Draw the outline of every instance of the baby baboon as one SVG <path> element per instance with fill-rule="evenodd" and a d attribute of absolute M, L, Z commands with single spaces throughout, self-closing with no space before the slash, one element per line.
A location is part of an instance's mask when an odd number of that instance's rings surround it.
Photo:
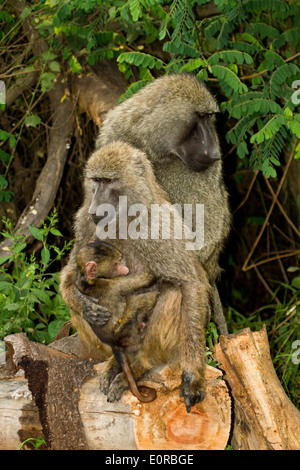
<path fill-rule="evenodd" d="M 222 177 L 222 165 L 220 148 L 215 126 L 215 114 L 220 110 L 214 98 L 204 85 L 194 75 L 184 74 L 176 75 L 174 74 L 157 79 L 115 108 L 108 112 L 101 128 L 96 144 L 96 149 L 115 140 L 121 140 L 142 150 L 153 164 L 154 173 L 158 182 L 166 192 L 172 204 L 179 204 L 182 208 L 184 204 L 204 204 L 204 245 L 198 252 L 199 261 L 206 270 L 212 287 L 213 312 L 222 334 L 228 333 L 217 289 L 215 283 L 220 271 L 218 263 L 219 255 L 230 228 L 230 216 L 227 193 Z"/>
<path fill-rule="evenodd" d="M 182 220 L 168 200 L 166 194 L 156 180 L 149 161 L 144 153 L 122 142 L 115 142 L 104 147 L 94 153 L 88 161 L 85 172 L 85 201 L 76 218 L 76 241 L 69 263 L 62 275 L 62 293 L 71 306 L 72 321 L 79 326 L 81 336 L 85 337 L 87 343 L 94 341 L 92 330 L 87 332 L 80 307 L 76 306 L 77 298 L 73 295 L 74 287 L 68 278 L 68 274 L 74 265 L 77 251 L 80 247 L 95 235 L 95 227 L 87 223 L 88 213 L 97 227 L 98 236 L 104 220 L 109 227 L 116 228 L 116 239 L 110 242 L 123 253 L 131 273 L 151 273 L 157 278 L 167 283 L 165 289 L 175 290 L 181 297 L 180 306 L 173 309 L 163 309 L 159 298 L 153 313 L 150 317 L 145 339 L 132 365 L 134 376 L 138 378 L 155 366 L 166 362 L 178 365 L 182 371 L 181 394 L 184 398 L 187 410 L 204 397 L 205 382 L 204 375 L 205 329 L 209 292 L 207 277 L 194 252 L 186 249 L 186 240 L 175 237 L 172 232 L 169 239 L 150 239 L 151 222 L 150 217 L 152 205 L 164 205 L 174 227 L 182 226 Z M 119 197 L 125 197 L 128 209 L 139 203 L 140 225 L 149 229 L 149 236 L 143 232 L 139 236 L 129 237 L 119 231 L 125 220 L 126 235 L 130 230 L 133 221 L 129 222 Z M 115 379 L 109 371 L 103 379 L 102 389 L 109 389 L 109 400 L 119 399 L 126 386 L 120 374 Z M 158 222 L 161 230 L 162 219 Z M 113 211 L 109 211 L 109 205 L 113 207 Z M 106 212 L 106 217 L 101 219 Z"/>
<path fill-rule="evenodd" d="M 122 261 L 122 253 L 116 248 L 109 244 L 98 241 L 93 241 L 82 247 L 79 251 L 76 258 L 78 268 L 77 273 L 77 286 L 82 293 L 99 299 L 104 306 L 108 307 L 113 316 L 103 325 L 99 325 L 97 316 L 88 313 L 84 318 L 88 322 L 99 339 L 103 342 L 110 345 L 117 361 L 124 373 L 133 394 L 142 402 L 150 402 L 156 398 L 156 391 L 148 387 L 137 387 L 127 355 L 136 353 L 140 348 L 144 338 L 149 319 L 157 300 L 158 289 L 145 291 L 157 279 L 149 273 L 127 275 L 129 271 L 127 267 Z M 119 370 L 115 361 L 111 361 L 109 366 L 115 370 Z M 139 293 L 142 288 L 144 292 Z"/>

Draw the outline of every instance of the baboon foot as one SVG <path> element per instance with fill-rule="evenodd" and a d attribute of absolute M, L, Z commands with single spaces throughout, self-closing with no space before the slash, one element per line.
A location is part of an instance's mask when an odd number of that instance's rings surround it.
<path fill-rule="evenodd" d="M 200 402 L 204 399 L 205 393 L 205 383 L 204 379 L 197 381 L 192 373 L 183 370 L 182 377 L 182 381 L 179 396 L 184 398 L 186 409 L 188 413 L 191 411 L 191 407 Z"/>
<path fill-rule="evenodd" d="M 107 395 L 107 400 L 108 402 L 112 402 L 117 401 L 121 399 L 123 393 L 129 388 L 128 383 L 123 373 L 119 373 L 115 378 L 111 384 Z"/>
<path fill-rule="evenodd" d="M 106 395 L 108 395 L 109 390 L 110 386 L 121 370 L 121 367 L 116 363 L 110 364 L 109 362 L 107 367 L 101 375 L 99 381 L 99 385 L 100 391 Z"/>

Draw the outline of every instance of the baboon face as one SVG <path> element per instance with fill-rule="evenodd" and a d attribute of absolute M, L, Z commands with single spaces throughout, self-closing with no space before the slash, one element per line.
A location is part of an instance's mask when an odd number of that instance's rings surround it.
<path fill-rule="evenodd" d="M 80 249 L 77 255 L 77 264 L 83 276 L 92 281 L 98 278 L 111 278 L 123 275 L 127 275 L 129 271 L 122 259 L 122 253 L 114 247 L 98 241 L 94 241 L 86 245 Z"/>
<path fill-rule="evenodd" d="M 142 152 L 122 142 L 113 142 L 98 150 L 93 154 L 87 163 L 85 171 L 85 186 L 90 202 L 88 212 L 95 224 L 96 224 L 105 217 L 105 225 L 119 219 L 123 215 L 127 218 L 127 213 L 121 214 L 122 208 L 119 204 L 119 196 L 126 196 L 128 199 L 128 204 L 140 203 L 141 194 L 145 195 L 145 188 L 155 179 L 151 167 L 150 163 Z M 149 195 L 149 190 L 144 197 L 144 201 Z M 111 211 L 112 205 L 116 211 Z"/>
<path fill-rule="evenodd" d="M 182 160 L 187 167 L 196 172 L 203 171 L 220 159 L 221 155 L 215 125 L 215 115 L 219 112 L 219 108 L 214 98 L 205 85 L 192 75 L 182 74 L 161 77 L 140 90 L 134 95 L 109 112 L 100 132 L 96 146 L 101 146 L 118 139 L 129 143 L 145 152 L 151 161 L 157 163 L 163 163 L 167 159 L 171 161 L 178 158 Z"/>
<path fill-rule="evenodd" d="M 198 172 L 204 170 L 217 161 L 221 159 L 221 156 L 214 128 L 215 115 L 212 113 L 195 113 L 191 121 L 188 125 L 182 126 L 183 132 L 175 146 L 174 153 L 179 158 L 192 170 Z"/>

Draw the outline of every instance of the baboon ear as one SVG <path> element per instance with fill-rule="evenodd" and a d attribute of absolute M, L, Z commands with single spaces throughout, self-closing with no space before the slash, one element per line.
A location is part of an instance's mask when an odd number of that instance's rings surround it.
<path fill-rule="evenodd" d="M 85 268 L 86 268 L 86 272 L 88 279 L 95 279 L 97 275 L 97 263 L 94 261 L 89 261 L 91 262 L 87 262 Z"/>

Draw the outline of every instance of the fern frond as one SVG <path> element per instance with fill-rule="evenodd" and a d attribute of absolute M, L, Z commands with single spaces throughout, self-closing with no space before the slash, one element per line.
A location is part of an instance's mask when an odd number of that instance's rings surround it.
<path fill-rule="evenodd" d="M 295 114 L 293 120 L 289 121 L 288 126 L 291 132 L 299 138 L 300 138 L 300 114 Z"/>
<path fill-rule="evenodd" d="M 243 2 L 243 6 L 247 12 L 260 11 L 272 11 L 275 18 L 286 18 L 291 14 L 291 10 L 289 6 L 286 2 L 279 0 L 248 0 Z"/>
<path fill-rule="evenodd" d="M 246 32 L 255 35 L 253 36 L 258 36 L 262 39 L 267 38 L 265 37 L 274 39 L 279 37 L 280 33 L 276 28 L 265 23 L 249 23 L 246 29 Z"/>
<path fill-rule="evenodd" d="M 256 142 L 259 144 L 263 142 L 272 138 L 279 130 L 281 126 L 287 123 L 287 119 L 285 116 L 281 115 L 276 115 L 267 121 L 267 122 L 264 126 L 264 127 L 251 137 L 250 142 L 252 143 Z"/>
<path fill-rule="evenodd" d="M 254 114 L 256 115 L 247 115 L 238 120 L 236 125 L 226 134 L 226 139 L 228 143 L 237 144 L 243 140 L 244 138 L 245 140 L 246 133 L 250 131 L 250 130 L 254 125 L 256 121 L 259 116 L 259 114 Z"/>
<path fill-rule="evenodd" d="M 207 62 L 199 58 L 194 59 L 190 60 L 180 69 L 179 73 L 185 72 L 189 73 L 192 72 L 197 69 L 208 66 L 207 65 Z"/>
<path fill-rule="evenodd" d="M 134 22 L 138 21 L 139 18 L 142 17 L 142 11 L 141 4 L 140 0 L 130 0 L 129 3 L 129 8 L 132 18 Z"/>
<path fill-rule="evenodd" d="M 217 52 L 215 53 L 209 57 L 208 62 L 209 65 L 215 65 L 222 61 L 226 63 L 242 65 L 243 63 L 252 64 L 253 60 L 251 56 L 247 53 L 235 50 L 225 50 L 227 51 Z"/>
<path fill-rule="evenodd" d="M 276 99 L 276 98 L 281 96 L 280 89 L 280 88 L 282 84 L 287 82 L 287 81 L 291 76 L 296 75 L 299 71 L 299 67 L 294 64 L 285 64 L 281 66 L 273 73 L 273 74 L 270 80 L 270 95 L 271 99 Z"/>
<path fill-rule="evenodd" d="M 159 69 L 162 67 L 163 63 L 161 60 L 154 57 L 149 54 L 138 52 L 126 52 L 121 54 L 120 54 L 117 60 L 120 63 L 125 62 L 132 65 L 136 65 L 137 67 L 144 66 L 142 67 L 147 67 L 151 69 L 155 67 L 155 68 Z"/>
<path fill-rule="evenodd" d="M 273 42 L 273 46 L 278 49 L 288 42 L 293 43 L 296 45 L 298 45 L 300 38 L 300 28 L 296 27 L 285 31 L 276 39 Z"/>
<path fill-rule="evenodd" d="M 242 102 L 239 101 L 237 104 L 233 105 L 230 111 L 230 115 L 235 118 L 239 119 L 243 116 L 247 115 L 251 115 L 255 113 L 259 113 L 261 115 L 265 115 L 269 113 L 276 114 L 282 114 L 282 108 L 275 102 L 271 100 L 264 98 L 257 98 L 255 99 L 249 99 L 248 101 Z"/>
<path fill-rule="evenodd" d="M 125 93 L 120 96 L 118 103 L 119 104 L 127 99 L 134 94 L 139 90 L 151 82 L 153 80 L 140 80 L 140 81 L 132 83 L 128 88 Z"/>
<path fill-rule="evenodd" d="M 199 58 L 200 57 L 200 53 L 198 50 L 186 43 L 179 41 L 179 43 L 173 42 L 165 42 L 163 46 L 164 51 L 172 53 L 176 55 L 186 56 L 195 58 Z"/>
<path fill-rule="evenodd" d="M 249 44 L 246 42 L 239 41 L 233 42 L 235 41 L 230 41 L 226 44 L 233 49 L 235 49 L 239 51 L 244 52 L 250 55 L 254 55 L 257 51 L 258 53 L 259 48 L 256 43 L 250 44 Z"/>
<path fill-rule="evenodd" d="M 246 85 L 242 83 L 235 73 L 229 69 L 221 65 L 212 65 L 211 70 L 212 74 L 218 79 L 222 88 L 227 97 L 233 94 L 240 94 L 244 93 L 248 91 L 248 89 Z"/>

